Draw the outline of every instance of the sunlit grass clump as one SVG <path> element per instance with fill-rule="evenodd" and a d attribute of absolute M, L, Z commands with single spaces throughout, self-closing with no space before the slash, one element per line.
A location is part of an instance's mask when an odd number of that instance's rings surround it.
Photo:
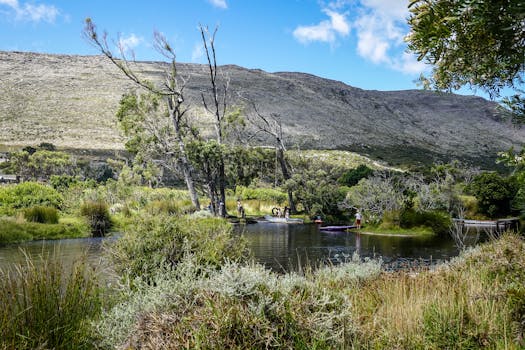
<path fill-rule="evenodd" d="M 26 261 L 11 268 L 0 269 L 0 299 L 2 303 L 0 310 L 0 349 L 91 349 L 93 342 L 90 321 L 99 315 L 102 309 L 102 291 L 99 286 L 94 270 L 81 260 L 73 266 L 65 268 L 55 255 L 36 258 L 26 257 Z"/>

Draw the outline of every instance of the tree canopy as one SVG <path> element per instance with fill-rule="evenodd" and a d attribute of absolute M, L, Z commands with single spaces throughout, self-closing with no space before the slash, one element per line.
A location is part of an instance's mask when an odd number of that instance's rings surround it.
<path fill-rule="evenodd" d="M 521 0 L 412 0 L 409 6 L 411 14 L 408 20 L 411 30 L 407 38 L 409 49 L 418 54 L 418 59 L 426 61 L 434 67 L 429 77 L 422 77 L 425 86 L 445 90 L 457 89 L 462 86 L 479 87 L 494 97 L 498 96 L 503 88 L 510 87 L 519 92 L 519 85 L 523 83 L 525 68 L 525 2 Z"/>

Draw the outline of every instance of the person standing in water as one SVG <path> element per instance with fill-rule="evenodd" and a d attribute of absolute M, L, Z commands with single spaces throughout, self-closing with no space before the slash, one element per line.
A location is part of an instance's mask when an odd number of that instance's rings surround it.
<path fill-rule="evenodd" d="M 361 229 L 362 214 L 361 213 L 358 209 L 355 215 L 355 224 L 357 229 Z"/>

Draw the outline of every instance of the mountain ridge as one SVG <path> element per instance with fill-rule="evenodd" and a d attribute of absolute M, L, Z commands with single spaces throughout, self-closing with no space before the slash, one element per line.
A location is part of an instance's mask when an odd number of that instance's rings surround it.
<path fill-rule="evenodd" d="M 308 73 L 294 72 L 279 72 L 271 73 L 258 69 L 248 69 L 235 65 L 225 65 L 218 68 L 229 78 L 231 90 L 254 102 L 262 113 L 278 115 L 281 119 L 288 146 L 305 149 L 334 149 L 354 151 L 395 164 L 406 162 L 426 163 L 439 160 L 462 159 L 474 164 L 492 165 L 498 152 L 522 145 L 525 138 L 525 129 L 513 128 L 496 103 L 479 97 L 458 95 L 419 90 L 382 91 L 360 89 L 336 80 L 322 78 Z M 120 98 L 124 93 L 138 89 L 104 56 L 59 55 L 27 52 L 0 51 L 0 145 L 24 145 L 50 142 L 60 147 L 77 148 L 122 149 L 123 140 L 118 131 L 115 115 Z M 207 66 L 190 63 L 179 63 L 178 68 L 180 77 L 189 77 L 184 95 L 197 113 L 201 107 L 200 93 L 209 89 Z M 136 62 L 135 67 L 147 78 L 153 81 L 161 80 L 166 62 Z M 239 98 L 232 103 L 241 103 Z"/>

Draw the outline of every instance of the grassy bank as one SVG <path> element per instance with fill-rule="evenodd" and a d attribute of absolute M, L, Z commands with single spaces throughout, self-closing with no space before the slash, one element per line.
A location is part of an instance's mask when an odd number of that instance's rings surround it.
<path fill-rule="evenodd" d="M 47 224 L 28 222 L 8 217 L 0 218 L 0 245 L 4 244 L 17 243 L 33 240 L 51 240 L 69 238 L 89 237 L 90 230 L 86 223 L 79 219 L 70 219 L 68 218 L 62 219 L 56 224 Z"/>
<path fill-rule="evenodd" d="M 426 227 L 404 228 L 384 228 L 380 226 L 374 226 L 368 225 L 363 227 L 362 227 L 360 231 L 354 231 L 364 234 L 390 235 L 399 236 L 411 236 L 415 237 L 418 236 L 424 236 L 435 235 L 431 228 Z"/>

